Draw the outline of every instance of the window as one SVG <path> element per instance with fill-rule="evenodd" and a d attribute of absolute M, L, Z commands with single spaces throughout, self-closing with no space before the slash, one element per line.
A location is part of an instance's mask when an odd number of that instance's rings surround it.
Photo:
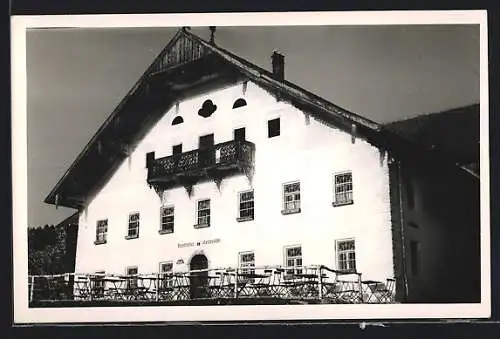
<path fill-rule="evenodd" d="M 244 128 L 239 128 L 234 130 L 234 140 L 239 141 L 244 141 L 245 139 L 245 128 L 243 127 Z"/>
<path fill-rule="evenodd" d="M 280 135 L 280 118 L 275 118 L 277 119 L 269 120 L 268 123 L 268 137 L 270 138 L 275 137 Z"/>
<path fill-rule="evenodd" d="M 174 155 L 183 153 L 182 152 L 182 144 L 177 144 L 172 147 L 172 154 Z"/>
<path fill-rule="evenodd" d="M 95 244 L 103 244 L 107 242 L 107 233 L 108 221 L 109 220 L 105 219 L 103 220 L 99 220 L 97 221 L 96 230 L 96 237 Z"/>
<path fill-rule="evenodd" d="M 294 247 L 289 247 L 285 249 L 285 257 L 286 275 L 289 279 L 293 274 L 302 274 L 302 255 L 301 246 L 292 246 Z"/>
<path fill-rule="evenodd" d="M 239 195 L 239 216 L 236 221 L 242 221 L 253 220 L 254 218 L 254 192 L 255 191 L 251 190 L 250 191 L 240 192 Z"/>
<path fill-rule="evenodd" d="M 248 105 L 247 104 L 246 100 L 242 98 L 238 98 L 240 99 L 237 99 L 234 103 L 232 108 L 235 109 L 241 107 Z"/>
<path fill-rule="evenodd" d="M 415 206 L 414 191 L 413 181 L 409 178 L 407 177 L 405 181 L 406 194 L 407 204 L 408 208 L 413 209 L 414 209 Z"/>
<path fill-rule="evenodd" d="M 197 223 L 195 226 L 196 228 L 209 227 L 210 225 L 210 199 L 205 199 L 203 200 L 199 200 L 197 204 Z"/>
<path fill-rule="evenodd" d="M 239 264 L 240 272 L 242 275 L 249 274 L 255 274 L 255 261 L 254 252 L 240 252 L 239 255 Z M 251 278 L 246 277 L 246 279 L 244 276 L 242 277 L 244 281 L 253 281 L 253 279 Z"/>
<path fill-rule="evenodd" d="M 171 124 L 174 125 L 182 124 L 184 121 L 184 119 L 180 116 L 176 116 L 173 120 Z"/>
<path fill-rule="evenodd" d="M 126 269 L 127 281 L 127 287 L 128 289 L 132 289 L 137 288 L 138 284 L 138 280 L 137 277 L 138 273 L 138 269 L 135 265 L 134 267 L 129 267 Z"/>
<path fill-rule="evenodd" d="M 105 277 L 105 271 L 96 271 L 94 277 L 94 285 L 93 287 L 94 297 L 99 298 L 104 296 L 105 286 L 104 275 Z"/>
<path fill-rule="evenodd" d="M 160 263 L 160 273 L 161 283 L 163 288 L 169 288 L 173 286 L 173 262 L 169 261 L 168 262 L 164 262 Z"/>
<path fill-rule="evenodd" d="M 411 242 L 410 240 L 410 267 L 412 276 L 418 276 L 419 270 L 419 261 L 420 243 L 417 241 L 412 240 Z"/>
<path fill-rule="evenodd" d="M 136 213 L 132 213 L 129 215 L 128 226 L 128 234 L 126 238 L 128 239 L 137 238 L 139 237 L 139 230 L 140 216 L 138 212 L 134 212 Z"/>
<path fill-rule="evenodd" d="M 355 246 L 355 241 L 351 239 L 352 240 L 345 240 L 337 241 L 336 245 L 337 249 L 337 266 L 338 270 L 348 272 L 356 272 Z"/>
<path fill-rule="evenodd" d="M 353 191 L 352 172 L 345 172 L 347 173 L 336 174 L 334 177 L 335 184 L 334 191 L 334 200 L 333 205 L 336 206 L 351 204 L 353 203 Z"/>
<path fill-rule="evenodd" d="M 160 210 L 160 234 L 171 233 L 175 232 L 174 231 L 174 208 L 173 206 L 170 206 L 166 207 L 161 207 Z"/>
<path fill-rule="evenodd" d="M 296 213 L 300 212 L 300 182 L 292 182 L 294 183 L 283 184 L 283 207 L 282 214 L 287 214 Z"/>

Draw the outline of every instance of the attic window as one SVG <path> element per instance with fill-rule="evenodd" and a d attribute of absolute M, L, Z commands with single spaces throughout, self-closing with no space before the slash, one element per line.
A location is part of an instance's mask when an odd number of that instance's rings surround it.
<path fill-rule="evenodd" d="M 247 105 L 246 99 L 245 101 L 243 98 L 240 98 L 238 99 L 237 99 L 234 103 L 232 108 L 234 109 L 245 106 Z"/>
<path fill-rule="evenodd" d="M 214 105 L 212 101 L 210 100 L 206 100 L 202 105 L 198 112 L 198 115 L 203 117 L 206 118 L 210 116 L 216 111 L 217 107 L 217 105 Z"/>
<path fill-rule="evenodd" d="M 172 125 L 176 125 L 180 124 L 184 122 L 184 120 L 181 116 L 177 116 L 173 119 L 172 124 Z"/>

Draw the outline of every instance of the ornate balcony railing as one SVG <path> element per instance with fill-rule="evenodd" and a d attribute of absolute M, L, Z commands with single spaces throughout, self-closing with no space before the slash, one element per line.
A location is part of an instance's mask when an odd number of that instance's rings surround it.
<path fill-rule="evenodd" d="M 181 185 L 185 182 L 191 182 L 199 180 L 204 177 L 220 180 L 231 173 L 240 172 L 247 174 L 253 168 L 255 148 L 253 142 L 233 140 L 218 144 L 206 149 L 199 149 L 174 155 L 152 160 L 148 167 L 148 176 L 147 180 L 150 185 L 166 188 L 179 184 Z"/>
<path fill-rule="evenodd" d="M 131 275 L 95 274 L 70 274 L 54 276 L 29 276 L 29 299 L 32 305 L 62 301 L 84 304 L 90 302 L 133 302 L 152 303 L 157 302 L 177 304 L 196 300 L 206 304 L 215 301 L 231 303 L 251 303 L 257 300 L 270 302 L 278 300 L 282 303 L 316 303 L 349 304 L 369 303 L 386 304 L 395 302 L 395 279 L 389 278 L 384 281 L 362 280 L 362 273 L 337 271 L 323 266 L 304 266 L 300 268 L 301 274 L 286 274 L 288 268 L 279 266 L 268 266 L 264 267 L 254 267 L 250 270 L 238 268 L 223 268 L 196 270 L 184 272 L 159 273 Z"/>

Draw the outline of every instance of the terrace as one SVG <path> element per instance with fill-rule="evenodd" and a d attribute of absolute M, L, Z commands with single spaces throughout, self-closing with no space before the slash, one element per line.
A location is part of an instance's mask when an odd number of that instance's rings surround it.
<path fill-rule="evenodd" d="M 53 276 L 29 276 L 29 298 L 31 307 L 70 306 L 114 306 L 118 304 L 137 305 L 205 305 L 238 304 L 305 304 L 312 303 L 347 304 L 373 303 L 386 304 L 395 302 L 395 279 L 383 281 L 362 280 L 362 273 L 337 271 L 324 266 L 307 266 L 297 270 L 296 266 L 293 274 L 286 274 L 291 271 L 285 267 L 254 267 L 250 269 L 222 268 L 180 272 L 130 275 L 92 274 L 68 274 Z"/>

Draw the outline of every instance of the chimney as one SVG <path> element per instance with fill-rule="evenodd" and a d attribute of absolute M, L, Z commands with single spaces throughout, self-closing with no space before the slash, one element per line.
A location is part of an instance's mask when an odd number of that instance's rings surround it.
<path fill-rule="evenodd" d="M 273 75 L 275 79 L 279 81 L 283 81 L 284 79 L 284 55 L 280 53 L 281 52 L 274 50 L 272 56 L 272 63 Z"/>
<path fill-rule="evenodd" d="M 210 43 L 213 44 L 215 43 L 215 38 L 216 26 L 209 26 L 210 32 L 211 32 L 210 37 Z"/>

